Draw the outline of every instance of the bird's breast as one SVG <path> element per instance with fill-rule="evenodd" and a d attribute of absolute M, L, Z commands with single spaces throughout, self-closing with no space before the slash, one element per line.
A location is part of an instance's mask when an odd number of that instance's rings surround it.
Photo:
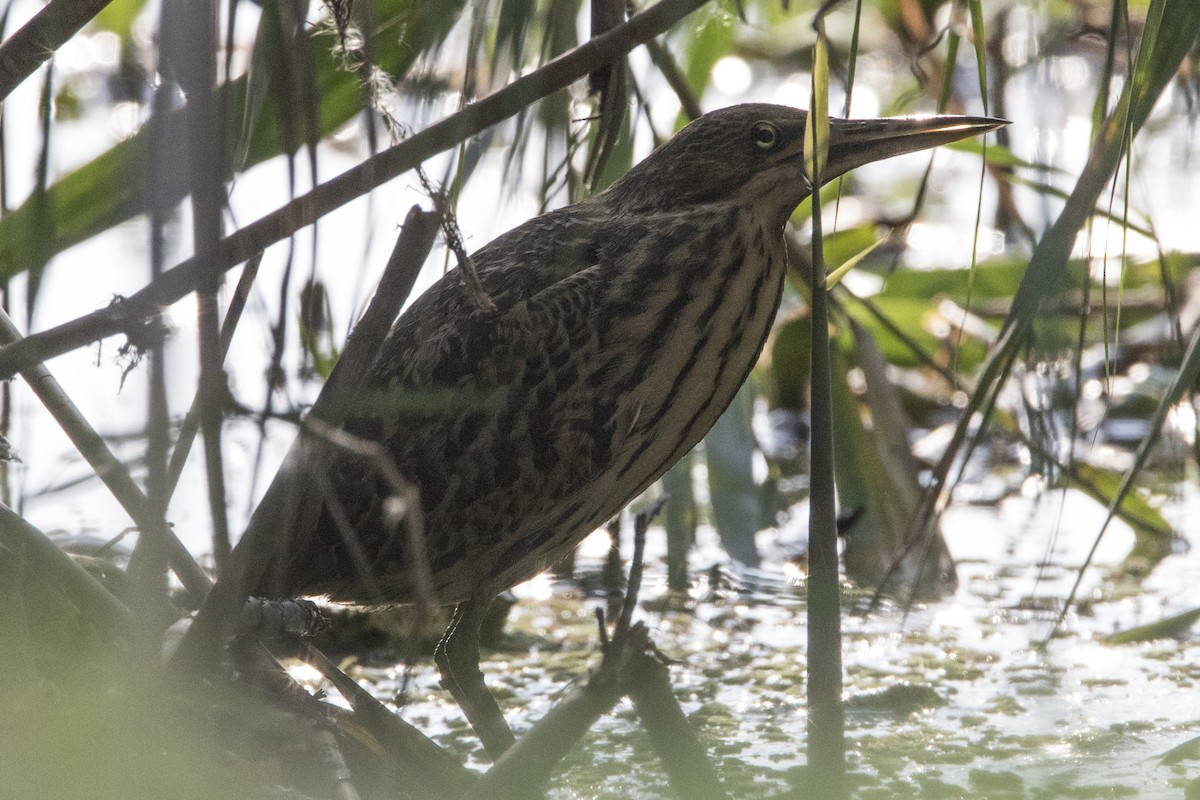
<path fill-rule="evenodd" d="M 702 438 L 733 399 L 761 352 L 781 297 L 786 260 L 781 231 L 751 211 L 743 210 L 727 214 L 697 215 L 666 229 L 663 235 L 687 241 L 671 250 L 660 245 L 646 248 L 668 254 L 657 259 L 631 258 L 636 271 L 626 279 L 626 307 L 638 309 L 623 326 L 613 326 L 612 351 L 630 354 L 623 364 L 627 377 L 619 408 L 629 427 L 613 466 L 614 494 L 628 500 L 658 478 Z"/>

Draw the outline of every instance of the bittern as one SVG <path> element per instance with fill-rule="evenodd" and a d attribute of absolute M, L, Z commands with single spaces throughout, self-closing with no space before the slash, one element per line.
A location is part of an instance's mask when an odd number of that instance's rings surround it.
<path fill-rule="evenodd" d="M 363 407 L 343 424 L 348 433 L 382 444 L 400 474 L 419 489 L 426 552 L 417 554 L 387 520 L 383 499 L 395 491 L 369 458 L 336 455 L 311 490 L 323 493 L 316 523 L 290 532 L 257 590 L 264 595 L 324 595 L 336 601 L 371 605 L 420 602 L 414 568 L 423 560 L 436 602 L 459 605 L 434 657 L 444 680 L 493 756 L 506 750 L 513 738 L 479 671 L 478 633 L 481 616 L 491 598 L 552 564 L 649 486 L 698 443 L 733 399 L 761 352 L 782 296 L 787 265 L 783 228 L 798 204 L 813 192 L 803 159 L 806 112 L 776 105 L 745 104 L 709 113 L 686 127 L 605 191 L 574 205 L 541 215 L 500 236 L 471 256 L 488 303 L 481 303 L 458 269 L 451 270 L 414 302 L 392 327 L 362 389 Z M 871 161 L 979 135 L 1004 123 L 986 117 L 832 120 L 824 181 Z"/>

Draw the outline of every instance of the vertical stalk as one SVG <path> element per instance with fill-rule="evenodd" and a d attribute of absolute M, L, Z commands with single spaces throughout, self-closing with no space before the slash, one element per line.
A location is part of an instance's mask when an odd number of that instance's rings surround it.
<path fill-rule="evenodd" d="M 9 212 L 7 176 L 8 172 L 7 131 L 4 107 L 0 103 L 0 217 L 6 216 Z M 0 384 L 0 437 L 7 437 L 11 432 L 12 404 L 11 382 L 5 381 Z M 12 494 L 12 485 L 8 460 L 0 458 L 0 503 L 9 507 L 13 507 Z M 5 313 L 10 313 L 10 283 L 6 280 L 0 283 L 0 309 Z M 0 16 L 0 40 L 7 34 L 8 22 L 11 5 Z"/>
<path fill-rule="evenodd" d="M 163 51 L 175 66 L 176 77 L 188 100 L 188 163 L 193 215 L 193 242 L 198 275 L 197 286 L 201 416 L 210 510 L 213 528 L 213 556 L 219 571 L 226 563 L 231 549 L 227 514 L 221 436 L 227 386 L 222 367 L 217 299 L 223 271 L 219 266 L 222 231 L 222 213 L 225 200 L 223 156 L 223 109 L 215 92 L 217 51 L 217 9 L 215 0 L 172 0 L 163 6 Z"/>
<path fill-rule="evenodd" d="M 693 454 L 688 453 L 662 477 L 663 489 L 668 498 L 663 511 L 663 522 L 667 535 L 667 557 L 668 587 L 673 592 L 686 592 L 689 584 L 687 565 L 688 553 L 694 541 L 696 522 L 695 501 L 692 484 Z"/>
<path fill-rule="evenodd" d="M 833 788 L 840 784 L 844 770 L 844 723 L 841 705 L 842 674 L 840 618 L 840 588 L 837 546 L 829 351 L 827 293 L 824 284 L 825 264 L 815 259 L 812 277 L 811 457 L 808 602 L 808 760 L 810 768 Z M 814 193 L 814 255 L 820 252 L 819 202 Z"/>
<path fill-rule="evenodd" d="M 170 445 L 169 416 L 166 382 L 165 341 L 159 337 L 152 345 L 149 359 L 146 454 L 146 493 L 149 513 L 165 522 L 171 491 L 167 481 L 167 459 Z M 135 586 L 134 608 L 150 614 L 163 612 L 168 607 L 168 550 L 160 537 L 144 534 L 139 536 L 129 563 L 128 571 Z M 153 179 L 158 170 L 169 168 L 169 153 L 176 152 L 170 147 L 163 125 L 150 126 L 150 154 L 145 179 L 146 191 L 150 193 L 150 275 L 152 282 L 162 275 L 166 258 L 166 221 L 171 205 L 157 190 L 160 183 Z M 169 112 L 171 89 L 159 86 L 152 100 L 152 119 L 163 120 Z"/>
<path fill-rule="evenodd" d="M 813 188 L 812 203 L 811 340 L 811 431 L 808 615 L 808 704 L 807 743 L 809 780 L 819 796 L 834 798 L 845 796 L 845 750 L 843 709 L 841 703 L 842 677 L 839 568 L 837 550 L 836 515 L 826 272 L 823 258 L 820 189 L 828 138 L 827 73 L 822 67 L 824 52 L 824 29 L 819 15 L 816 21 L 818 36 L 814 60 L 812 100 L 805 142 L 807 164 Z"/>

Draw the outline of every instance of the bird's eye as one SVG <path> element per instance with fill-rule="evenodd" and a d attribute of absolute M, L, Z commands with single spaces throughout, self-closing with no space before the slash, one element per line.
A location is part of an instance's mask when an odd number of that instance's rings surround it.
<path fill-rule="evenodd" d="M 780 137 L 779 129 L 772 123 L 765 121 L 756 122 L 752 127 L 752 134 L 756 145 L 760 150 L 768 151 L 772 149 L 778 144 Z"/>

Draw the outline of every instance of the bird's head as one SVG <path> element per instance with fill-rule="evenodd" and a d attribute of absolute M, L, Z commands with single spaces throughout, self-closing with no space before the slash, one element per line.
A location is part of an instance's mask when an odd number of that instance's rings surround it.
<path fill-rule="evenodd" d="M 811 194 L 812 188 L 805 166 L 804 137 L 807 112 L 789 107 L 769 104 L 742 104 L 704 114 L 666 142 L 609 189 L 609 195 L 626 208 L 664 211 L 717 202 L 746 203 L 765 207 L 783 224 L 798 204 Z M 983 117 L 939 116 L 920 118 L 888 118 L 868 120 L 831 119 L 828 160 L 820 177 L 824 183 L 858 166 L 895 155 L 939 146 L 990 131 L 1006 123 L 1001 120 Z"/>

